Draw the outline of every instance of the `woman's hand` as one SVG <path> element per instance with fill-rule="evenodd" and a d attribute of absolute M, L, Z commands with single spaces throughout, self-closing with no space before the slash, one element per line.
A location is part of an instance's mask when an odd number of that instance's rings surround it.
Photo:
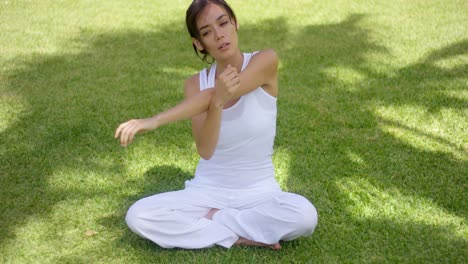
<path fill-rule="evenodd" d="M 213 98 L 215 105 L 222 108 L 227 101 L 231 100 L 234 93 L 240 86 L 240 76 L 235 67 L 229 66 L 217 77 L 215 87 L 215 94 Z"/>
<path fill-rule="evenodd" d="M 158 123 L 157 118 L 153 117 L 152 118 L 140 119 L 133 119 L 119 125 L 119 126 L 115 132 L 115 138 L 120 138 L 120 142 L 121 146 L 125 147 L 129 145 L 133 140 L 136 134 L 145 132 L 151 130 L 155 129 L 159 126 Z"/>

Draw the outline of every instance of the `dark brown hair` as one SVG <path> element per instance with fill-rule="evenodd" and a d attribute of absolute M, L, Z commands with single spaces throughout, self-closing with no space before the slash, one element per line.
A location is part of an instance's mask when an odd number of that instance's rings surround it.
<path fill-rule="evenodd" d="M 223 0 L 194 0 L 187 10 L 186 13 L 186 22 L 187 28 L 190 34 L 190 36 L 198 40 L 203 44 L 200 38 L 200 33 L 197 26 L 197 19 L 199 15 L 204 9 L 208 4 L 212 3 L 222 7 L 228 14 L 231 21 L 233 21 L 237 26 L 237 20 L 235 15 L 233 11 L 229 5 Z M 194 51 L 201 60 L 205 62 L 209 63 L 207 60 L 208 52 L 204 49 L 200 51 L 203 55 L 203 57 L 200 56 L 199 51 L 194 43 L 193 45 Z"/>

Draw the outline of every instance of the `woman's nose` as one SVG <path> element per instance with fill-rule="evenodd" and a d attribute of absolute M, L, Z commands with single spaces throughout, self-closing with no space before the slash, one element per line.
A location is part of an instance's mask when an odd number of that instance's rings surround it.
<path fill-rule="evenodd" d="M 217 40 L 218 40 L 224 37 L 224 35 L 221 29 L 219 28 L 215 28 L 214 31 L 216 39 Z"/>

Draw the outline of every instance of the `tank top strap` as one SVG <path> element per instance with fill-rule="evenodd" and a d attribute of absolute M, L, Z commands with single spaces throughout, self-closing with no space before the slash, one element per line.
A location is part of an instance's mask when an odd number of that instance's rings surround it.
<path fill-rule="evenodd" d="M 242 71 L 246 68 L 250 61 L 253 55 L 254 55 L 258 52 L 254 52 L 252 53 L 244 53 L 244 57 L 243 64 L 241 70 Z"/>
<path fill-rule="evenodd" d="M 206 68 L 200 71 L 199 76 L 199 83 L 200 91 L 202 91 L 209 88 L 213 88 L 215 83 L 214 84 L 214 80 L 216 69 L 216 64 L 214 64 L 208 72 Z"/>
<path fill-rule="evenodd" d="M 209 86 L 206 88 L 211 88 L 215 86 L 215 80 L 216 68 L 217 64 L 213 64 L 209 72 L 207 84 Z"/>
<path fill-rule="evenodd" d="M 202 69 L 204 70 L 200 71 L 199 76 L 199 85 L 200 91 L 205 90 L 207 87 L 208 89 L 207 84 L 207 73 L 206 69 Z"/>

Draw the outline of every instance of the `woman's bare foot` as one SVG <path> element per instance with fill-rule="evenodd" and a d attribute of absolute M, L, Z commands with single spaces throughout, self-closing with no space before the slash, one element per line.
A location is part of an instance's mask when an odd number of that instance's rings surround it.
<path fill-rule="evenodd" d="M 279 250 L 281 249 L 281 245 L 279 243 L 273 244 L 268 244 L 252 241 L 241 237 L 238 240 L 234 245 L 242 245 L 251 246 L 266 247 L 275 250 Z"/>
<path fill-rule="evenodd" d="M 240 237 L 235 243 L 234 245 L 240 246 L 239 245 L 251 246 L 266 247 L 275 250 L 279 250 L 281 249 L 281 245 L 279 243 L 273 244 L 268 244 L 252 241 L 245 238 Z M 213 217 L 215 213 L 216 213 L 221 209 L 213 208 L 212 208 L 205 217 L 206 218 L 212 220 Z"/>
<path fill-rule="evenodd" d="M 206 218 L 212 220 L 214 214 L 220 210 L 221 209 L 214 208 L 212 209 L 211 209 L 205 217 Z"/>

